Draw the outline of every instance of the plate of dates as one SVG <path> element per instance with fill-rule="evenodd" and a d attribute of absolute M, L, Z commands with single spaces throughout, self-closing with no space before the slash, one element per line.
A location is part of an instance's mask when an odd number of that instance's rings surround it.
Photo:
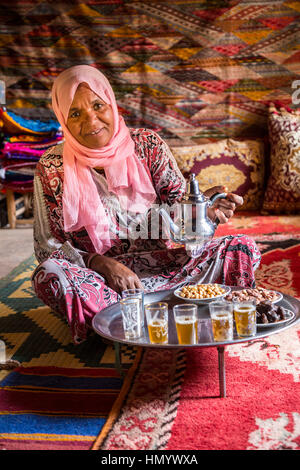
<path fill-rule="evenodd" d="M 293 319 L 295 315 L 295 313 L 288 309 L 284 308 L 281 306 L 277 306 L 273 303 L 269 301 L 265 301 L 267 302 L 262 302 L 256 305 L 256 320 L 257 328 L 262 328 L 274 325 L 280 325 L 289 321 Z"/>

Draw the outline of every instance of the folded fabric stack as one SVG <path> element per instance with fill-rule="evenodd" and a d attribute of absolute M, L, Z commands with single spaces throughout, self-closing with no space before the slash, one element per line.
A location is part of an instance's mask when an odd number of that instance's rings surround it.
<path fill-rule="evenodd" d="M 37 162 L 43 153 L 49 148 L 63 141 L 63 136 L 60 131 L 60 127 L 57 121 L 50 120 L 46 122 L 21 117 L 12 112 L 5 109 L 0 109 L 0 124 L 2 128 L 2 147 L 0 151 L 0 189 L 11 189 L 14 191 L 22 193 L 32 190 L 34 173 Z"/>
<path fill-rule="evenodd" d="M 46 136 L 50 135 L 59 131 L 60 127 L 59 123 L 54 120 L 49 120 L 46 122 L 41 121 L 37 119 L 33 119 L 25 118 L 10 111 L 3 107 L 4 108 L 0 108 L 0 119 L 2 123 L 3 130 L 9 135 L 28 134 L 26 135 Z"/>
<path fill-rule="evenodd" d="M 50 147 L 57 144 L 58 142 L 62 140 L 62 136 L 60 134 L 56 134 L 46 139 L 44 137 L 42 140 L 36 139 L 30 142 L 24 140 L 24 136 L 21 135 L 13 137 L 13 142 L 11 137 L 5 137 L 3 143 L 3 147 L 1 150 L 1 154 L 5 159 L 12 160 L 34 161 L 37 162 L 43 153 Z"/>

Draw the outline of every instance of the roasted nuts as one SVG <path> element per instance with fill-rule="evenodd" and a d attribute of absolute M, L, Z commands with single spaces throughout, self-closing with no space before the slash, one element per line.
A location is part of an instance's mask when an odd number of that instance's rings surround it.
<path fill-rule="evenodd" d="M 224 294 L 225 290 L 217 284 L 199 284 L 197 285 L 187 285 L 182 287 L 179 294 L 181 297 L 191 299 L 200 299 L 213 298 Z"/>
<path fill-rule="evenodd" d="M 269 301 L 273 302 L 277 300 L 279 296 L 275 291 L 270 290 L 260 287 L 256 288 L 250 288 L 237 291 L 230 292 L 225 298 L 225 300 L 230 301 L 253 301 L 253 300 L 257 303 L 265 301 Z"/>

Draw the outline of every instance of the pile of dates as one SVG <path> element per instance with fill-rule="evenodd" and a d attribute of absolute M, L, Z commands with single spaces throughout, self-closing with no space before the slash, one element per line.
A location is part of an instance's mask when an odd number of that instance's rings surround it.
<path fill-rule="evenodd" d="M 256 305 L 256 318 L 257 324 L 259 324 L 274 323 L 285 319 L 286 318 L 286 314 L 284 308 L 280 306 L 277 306 L 273 304 L 269 301 L 265 301 L 260 303 Z"/>

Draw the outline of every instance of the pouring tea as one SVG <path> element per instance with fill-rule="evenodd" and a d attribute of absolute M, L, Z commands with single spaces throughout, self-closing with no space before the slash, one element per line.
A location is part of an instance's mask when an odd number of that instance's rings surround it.
<path fill-rule="evenodd" d="M 199 251 L 205 243 L 212 239 L 218 224 L 218 218 L 214 223 L 209 217 L 207 213 L 207 209 L 212 206 L 219 199 L 226 198 L 227 193 L 217 193 L 210 198 L 206 197 L 199 189 L 199 184 L 193 172 L 189 179 L 187 191 L 183 197 L 181 202 L 176 204 L 173 208 L 174 214 L 174 221 L 166 209 L 161 207 L 158 210 L 166 225 L 169 230 L 170 236 L 173 241 L 184 245 L 190 256 L 194 257 L 198 255 Z"/>

